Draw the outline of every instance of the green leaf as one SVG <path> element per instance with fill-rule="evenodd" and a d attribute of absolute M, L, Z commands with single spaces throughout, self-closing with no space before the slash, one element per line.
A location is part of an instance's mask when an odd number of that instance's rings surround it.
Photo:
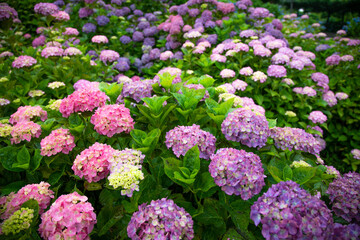
<path fill-rule="evenodd" d="M 173 81 L 176 77 L 176 75 L 171 75 L 170 73 L 166 72 L 161 75 L 158 75 L 160 79 L 160 85 L 164 87 L 167 91 L 171 86 Z"/>
<path fill-rule="evenodd" d="M 22 168 L 13 167 L 13 164 L 15 164 L 17 160 L 17 148 L 11 146 L 7 146 L 9 147 L 0 148 L 0 160 L 4 168 L 10 171 L 16 172 L 20 172 L 26 170 Z"/>
<path fill-rule="evenodd" d="M 12 192 L 16 192 L 24 186 L 26 185 L 26 182 L 22 181 L 16 181 L 18 182 L 14 182 L 2 187 L 1 190 L 1 194 L 4 195 L 8 195 Z"/>
<path fill-rule="evenodd" d="M 197 145 L 195 145 L 195 146 L 188 150 L 184 157 L 183 162 L 183 166 L 189 169 L 190 172 L 193 172 L 193 170 L 199 170 L 200 168 L 200 157 L 199 159 L 200 152 Z"/>
<path fill-rule="evenodd" d="M 41 161 L 43 157 L 40 153 L 41 153 L 41 150 L 39 149 L 35 149 L 35 151 L 34 156 L 30 159 L 30 163 L 29 167 L 31 171 L 34 171 L 40 166 L 41 162 Z"/>
<path fill-rule="evenodd" d="M 290 180 L 292 180 L 293 176 L 293 173 L 291 168 L 287 165 L 286 165 L 283 170 L 283 178 L 285 181 Z"/>
<path fill-rule="evenodd" d="M 105 82 L 100 82 L 99 87 L 100 90 L 104 92 L 105 92 L 106 95 L 110 97 L 112 103 L 116 102 L 117 98 L 121 93 L 123 85 L 121 84 L 115 83 L 109 84 Z"/>
<path fill-rule="evenodd" d="M 213 178 L 209 172 L 204 172 L 203 174 L 202 172 L 200 179 L 199 176 L 195 183 L 195 188 L 197 191 L 201 191 L 206 192 L 212 188 L 213 187 L 218 186 L 215 183 Z"/>
<path fill-rule="evenodd" d="M 316 168 L 304 167 L 300 167 L 293 169 L 293 181 L 294 181 L 300 185 L 304 184 L 310 180 L 311 178 L 315 176 L 316 172 Z"/>
<path fill-rule="evenodd" d="M 256 101 L 258 105 L 262 105 L 264 98 L 262 95 L 255 95 L 254 98 Z"/>
<path fill-rule="evenodd" d="M 199 79 L 199 83 L 205 87 L 206 88 L 211 87 L 215 81 L 216 80 L 211 77 L 204 75 L 203 77 L 202 75 Z"/>
<path fill-rule="evenodd" d="M 30 160 L 30 155 L 27 149 L 24 145 L 18 153 L 17 156 L 17 162 L 12 164 L 12 167 L 16 168 L 20 168 L 25 169 L 25 170 L 29 168 Z"/>
<path fill-rule="evenodd" d="M 97 218 L 98 222 L 97 224 L 98 228 L 98 236 L 102 236 L 106 234 L 110 229 L 112 227 L 123 217 L 123 215 L 122 211 L 115 209 L 110 205 L 107 205 L 102 208 Z"/>
<path fill-rule="evenodd" d="M 156 97 L 149 98 L 147 97 L 141 99 L 148 105 L 148 106 L 153 114 L 157 115 L 161 113 L 163 109 L 163 106 L 164 102 L 170 98 L 169 96 L 164 96 L 158 97 L 160 96 L 154 96 Z"/>
<path fill-rule="evenodd" d="M 235 230 L 236 229 L 230 228 L 223 237 L 222 240 L 248 240 L 244 238 Z"/>
<path fill-rule="evenodd" d="M 71 114 L 68 119 L 69 119 L 70 127 L 73 128 L 74 128 L 82 124 L 82 121 L 79 115 L 77 114 Z"/>
<path fill-rule="evenodd" d="M 180 172 L 176 171 L 174 173 L 174 179 L 175 179 L 181 182 L 185 183 L 189 185 L 193 183 L 194 183 L 195 179 L 196 178 L 191 179 L 187 179 L 182 176 Z"/>
<path fill-rule="evenodd" d="M 57 171 L 53 173 L 49 176 L 48 183 L 51 185 L 55 185 L 60 179 L 64 173 L 66 165 L 63 165 L 63 166 L 60 171 Z"/>
<path fill-rule="evenodd" d="M 276 127 L 277 121 L 277 119 L 267 119 L 269 125 L 269 129 L 270 128 Z"/>

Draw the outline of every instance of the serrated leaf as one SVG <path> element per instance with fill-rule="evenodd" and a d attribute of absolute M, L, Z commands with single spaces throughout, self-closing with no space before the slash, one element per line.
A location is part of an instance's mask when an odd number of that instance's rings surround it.
<path fill-rule="evenodd" d="M 316 169 L 317 168 L 303 167 L 298 167 L 293 170 L 293 181 L 294 181 L 300 185 L 304 184 L 310 180 L 314 175 L 315 177 Z"/>
<path fill-rule="evenodd" d="M 26 147 L 25 148 L 25 144 L 18 153 L 17 156 L 17 162 L 13 163 L 12 166 L 14 168 L 21 168 L 25 170 L 29 168 L 30 160 L 30 154 Z"/>
<path fill-rule="evenodd" d="M 184 157 L 183 162 L 183 166 L 189 169 L 190 172 L 193 172 L 193 170 L 199 170 L 200 168 L 200 159 L 199 157 L 200 153 L 199 149 L 197 145 L 195 145 L 195 146 L 188 150 Z"/>
<path fill-rule="evenodd" d="M 291 168 L 287 165 L 286 165 L 283 170 L 283 178 L 285 181 L 288 180 L 292 180 L 293 176 L 293 173 Z"/>

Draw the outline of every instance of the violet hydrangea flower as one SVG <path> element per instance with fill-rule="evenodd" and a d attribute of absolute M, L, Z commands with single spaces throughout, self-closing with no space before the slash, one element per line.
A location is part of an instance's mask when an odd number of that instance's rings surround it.
<path fill-rule="evenodd" d="M 266 145 L 267 138 L 269 135 L 269 129 L 268 122 L 265 117 L 265 116 L 257 112 L 254 112 L 248 108 L 239 108 L 229 114 L 223 122 L 221 126 L 221 130 L 227 140 L 235 141 L 240 143 L 249 147 L 258 147 L 260 148 Z"/>
<path fill-rule="evenodd" d="M 330 182 L 327 192 L 329 195 L 330 200 L 332 204 L 332 209 L 337 216 L 341 217 L 350 223 L 353 220 L 358 223 L 360 223 L 360 214 L 359 216 L 360 208 L 360 174 L 355 172 L 350 172 L 345 174 L 341 177 L 336 178 L 331 184 Z"/>
<path fill-rule="evenodd" d="M 56 5 L 52 3 L 37 3 L 34 7 L 34 9 L 35 13 L 40 14 L 45 16 L 52 15 L 58 12 L 59 11 L 59 7 Z"/>
<path fill-rule="evenodd" d="M 292 181 L 287 181 L 274 184 L 269 188 L 267 192 L 256 201 L 251 208 L 250 218 L 254 221 L 255 225 L 262 223 L 262 234 L 267 240 L 278 239 L 331 239 L 333 232 L 333 220 L 331 212 L 323 201 L 316 197 L 311 195 L 303 189 L 296 183 Z"/>
<path fill-rule="evenodd" d="M 153 201 L 148 205 L 145 203 L 139 206 L 139 210 L 133 214 L 127 228 L 128 235 L 132 240 L 149 238 L 170 239 L 194 239 L 193 221 L 189 213 L 186 212 L 185 209 L 176 205 L 173 200 L 162 198 L 164 199 Z"/>
<path fill-rule="evenodd" d="M 39 231 L 42 238 L 47 239 L 69 239 L 73 238 L 80 239 L 90 239 L 89 235 L 92 231 L 94 226 L 97 222 L 95 213 L 91 203 L 87 202 L 88 198 L 80 195 L 76 192 L 65 195 L 62 195 L 53 203 L 48 211 L 41 215 L 41 223 L 39 226 Z"/>
<path fill-rule="evenodd" d="M 185 156 L 188 150 L 197 145 L 198 145 L 200 153 L 200 158 L 206 159 L 210 158 L 211 154 L 213 154 L 215 150 L 215 145 L 216 139 L 211 133 L 201 130 L 199 125 L 195 125 L 189 126 L 178 126 L 166 133 L 166 139 L 165 143 L 168 148 L 172 148 L 174 153 L 178 158 L 181 155 Z"/>
<path fill-rule="evenodd" d="M 75 146 L 74 140 L 75 140 L 74 136 L 71 135 L 69 130 L 68 129 L 58 128 L 60 129 L 53 130 L 48 136 L 41 140 L 41 155 L 44 156 L 49 156 L 55 155 L 60 152 L 65 153 L 63 154 L 68 154 Z"/>
<path fill-rule="evenodd" d="M 99 134 L 104 135 L 111 137 L 116 134 L 123 132 L 128 133 L 134 128 L 134 122 L 130 114 L 130 109 L 126 108 L 124 104 L 119 105 L 115 104 L 113 105 L 106 105 L 101 107 L 96 110 L 90 121 L 94 126 L 94 128 Z"/>
<path fill-rule="evenodd" d="M 265 184 L 264 179 L 265 178 L 264 171 L 260 158 L 255 154 L 251 152 L 247 152 L 243 150 L 239 150 L 231 148 L 222 148 L 217 151 L 217 153 L 211 156 L 211 162 L 209 166 L 209 171 L 214 179 L 216 184 L 228 195 L 241 195 L 242 200 L 247 200 L 259 193 Z"/>

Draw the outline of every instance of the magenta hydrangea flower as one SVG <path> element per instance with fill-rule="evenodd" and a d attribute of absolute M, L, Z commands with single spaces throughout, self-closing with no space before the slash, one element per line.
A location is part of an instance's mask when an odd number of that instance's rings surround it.
<path fill-rule="evenodd" d="M 319 123 L 321 124 L 326 122 L 327 120 L 327 116 L 320 111 L 312 111 L 309 116 L 308 119 L 314 123 L 317 124 L 315 123 Z"/>
<path fill-rule="evenodd" d="M 31 121 L 22 121 L 13 126 L 11 133 L 12 138 L 11 139 L 11 144 L 17 144 L 26 139 L 29 143 L 30 142 L 32 137 L 36 138 L 40 137 L 42 131 L 40 125 Z"/>
<path fill-rule="evenodd" d="M 59 7 L 56 5 L 52 3 L 39 3 L 35 5 L 34 8 L 35 13 L 40 14 L 46 16 L 55 14 L 59 11 Z"/>
<path fill-rule="evenodd" d="M 22 55 L 15 59 L 12 63 L 12 67 L 17 68 L 31 67 L 32 66 L 37 63 L 37 60 L 30 56 Z"/>
<path fill-rule="evenodd" d="M 258 147 L 260 148 L 266 145 L 267 138 L 269 135 L 269 129 L 268 122 L 265 117 L 265 116 L 257 112 L 253 112 L 250 108 L 239 108 L 229 114 L 223 122 L 221 126 L 221 130 L 227 140 L 235 141 L 240 143 L 249 147 Z"/>
<path fill-rule="evenodd" d="M 230 69 L 224 69 L 220 72 L 220 76 L 223 78 L 230 78 L 235 77 L 235 71 L 234 71 Z"/>
<path fill-rule="evenodd" d="M 268 76 L 276 77 L 277 78 L 285 77 L 286 75 L 286 68 L 282 66 L 278 65 L 270 65 L 268 68 L 267 72 Z"/>
<path fill-rule="evenodd" d="M 15 124 L 20 122 L 23 121 L 30 121 L 32 118 L 37 117 L 38 117 L 42 120 L 40 121 L 45 121 L 47 118 L 47 112 L 43 110 L 40 106 L 20 106 L 15 113 L 11 115 L 9 121 L 11 124 Z"/>
<path fill-rule="evenodd" d="M 239 150 L 231 148 L 222 148 L 217 151 L 217 153 L 211 156 L 211 162 L 209 166 L 209 171 L 214 179 L 216 184 L 228 195 L 241 195 L 242 200 L 247 200 L 259 193 L 265 184 L 264 179 L 265 178 L 264 171 L 260 158 L 256 154 L 242 150 Z"/>
<path fill-rule="evenodd" d="M 76 146 L 74 142 L 75 138 L 71 135 L 69 130 L 68 129 L 58 128 L 60 129 L 53 130 L 48 136 L 41 140 L 41 155 L 44 156 L 51 156 L 61 152 L 65 154 L 67 154 Z"/>
<path fill-rule="evenodd" d="M 27 201 L 32 199 L 37 201 L 39 205 L 39 212 L 41 215 L 49 205 L 51 200 L 54 196 L 54 192 L 49 189 L 50 184 L 45 182 L 41 182 L 38 184 L 29 184 L 23 187 L 15 194 L 10 194 L 7 198 L 5 203 L 3 207 L 5 210 L 3 214 L 1 215 L 1 219 L 6 219 L 12 215 L 16 211 L 20 209 L 21 205 Z"/>
<path fill-rule="evenodd" d="M 274 184 L 269 188 L 267 192 L 256 201 L 251 208 L 250 217 L 254 222 L 256 226 L 261 222 L 262 224 L 262 234 L 266 240 L 285 239 L 332 239 L 333 229 L 333 220 L 331 212 L 323 201 L 316 197 L 311 195 L 303 189 L 296 183 L 292 181 L 287 181 Z"/>
<path fill-rule="evenodd" d="M 298 150 L 310 153 L 315 155 L 319 155 L 320 151 L 320 145 L 318 141 L 314 138 L 312 134 L 308 133 L 303 129 L 287 127 L 279 128 L 281 127 L 275 127 L 270 129 L 270 137 L 274 139 L 275 146 L 283 150 L 288 149 L 292 152 L 292 149 Z"/>
<path fill-rule="evenodd" d="M 94 226 L 97 222 L 95 213 L 91 203 L 87 202 L 88 197 L 79 195 L 76 191 L 66 195 L 62 195 L 53 203 L 48 211 L 41 215 L 41 223 L 39 226 L 39 232 L 42 238 L 47 239 L 73 239 L 90 240 L 89 234 L 92 232 Z"/>
<path fill-rule="evenodd" d="M 165 143 L 168 148 L 172 148 L 173 153 L 178 157 L 181 155 L 185 156 L 188 150 L 197 145 L 198 145 L 200 153 L 200 158 L 209 159 L 211 155 L 215 152 L 215 147 L 216 139 L 211 133 L 201 130 L 199 125 L 195 125 L 189 126 L 178 126 L 166 133 L 166 137 Z"/>
<path fill-rule="evenodd" d="M 250 76 L 253 74 L 253 69 L 250 67 L 243 67 L 239 72 L 241 75 Z"/>
<path fill-rule="evenodd" d="M 98 89 L 89 88 L 85 89 L 77 90 L 70 95 L 62 100 L 60 106 L 59 110 L 63 117 L 69 117 L 72 113 L 79 112 L 93 111 L 95 108 L 99 107 L 104 106 L 106 102 L 109 98 L 106 94 Z"/>
<path fill-rule="evenodd" d="M 327 102 L 327 104 L 331 107 L 335 106 L 337 104 L 337 100 L 335 94 L 331 91 L 327 91 L 327 92 L 323 94 L 322 99 Z"/>
<path fill-rule="evenodd" d="M 341 177 L 336 178 L 331 184 L 330 182 L 327 192 L 329 195 L 330 200 L 332 204 L 332 209 L 337 216 L 341 217 L 350 223 L 353 220 L 359 224 L 360 222 L 360 214 L 359 216 L 360 208 L 360 174 L 355 172 L 350 172 L 345 174 Z"/>
<path fill-rule="evenodd" d="M 128 237 L 133 240 L 150 238 L 167 239 L 194 239 L 193 221 L 189 213 L 186 212 L 185 209 L 178 206 L 170 199 L 164 198 L 160 200 L 154 200 L 148 205 L 145 203 L 139 206 L 139 210 L 133 214 L 127 228 Z"/>
<path fill-rule="evenodd" d="M 53 57 L 59 57 L 63 56 L 64 50 L 62 48 L 58 47 L 53 47 L 49 46 L 51 47 L 46 47 L 42 50 L 41 55 L 41 56 L 46 58 Z"/>
<path fill-rule="evenodd" d="M 97 142 L 90 147 L 82 151 L 75 159 L 72 168 L 74 174 L 84 179 L 90 183 L 93 182 L 97 182 L 106 177 L 110 171 L 109 168 L 109 162 L 113 155 L 115 150 L 110 146 L 106 144 L 102 144 Z"/>
<path fill-rule="evenodd" d="M 94 126 L 94 128 L 99 134 L 104 135 L 111 137 L 116 134 L 123 132 L 128 133 L 134 128 L 134 122 L 130 114 L 130 109 L 126 108 L 124 104 L 119 105 L 115 104 L 113 105 L 106 105 L 99 108 L 95 112 L 90 121 Z"/>
<path fill-rule="evenodd" d="M 93 36 L 91 40 L 91 42 L 100 44 L 103 43 L 107 43 L 109 42 L 107 37 L 103 35 L 95 35 L 97 36 Z"/>
<path fill-rule="evenodd" d="M 105 62 L 103 63 L 109 62 L 113 62 L 117 60 L 120 56 L 116 51 L 110 50 L 102 50 L 99 57 L 101 61 Z"/>

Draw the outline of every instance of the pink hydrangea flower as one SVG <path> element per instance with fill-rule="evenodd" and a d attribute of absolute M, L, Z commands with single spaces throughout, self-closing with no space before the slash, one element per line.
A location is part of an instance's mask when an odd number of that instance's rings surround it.
<path fill-rule="evenodd" d="M 162 52 L 160 55 L 160 60 L 165 61 L 169 59 L 173 58 L 174 54 L 170 51 L 164 51 L 166 52 Z"/>
<path fill-rule="evenodd" d="M 40 117 L 41 121 L 45 121 L 47 118 L 47 112 L 43 110 L 40 106 L 20 106 L 16 112 L 10 116 L 9 122 L 12 124 L 15 124 L 22 121 L 29 121 L 34 117 Z"/>
<path fill-rule="evenodd" d="M 124 104 L 119 105 L 115 104 L 116 105 L 107 105 L 97 109 L 95 113 L 91 118 L 90 123 L 94 124 L 94 128 L 98 133 L 106 136 L 111 137 L 116 134 L 123 132 L 128 133 L 134 128 L 134 122 L 130 114 L 130 109 L 126 108 Z"/>
<path fill-rule="evenodd" d="M 253 73 L 252 77 L 251 77 L 253 81 L 258 82 L 256 81 L 260 81 L 260 83 L 264 83 L 267 79 L 267 75 L 260 71 L 257 71 Z"/>
<path fill-rule="evenodd" d="M 225 63 L 227 59 L 226 56 L 225 56 L 218 54 L 214 53 L 216 54 L 211 54 L 210 58 L 211 60 L 212 61 L 221 62 Z"/>
<path fill-rule="evenodd" d="M 235 77 L 235 71 L 234 71 L 230 69 L 224 69 L 220 72 L 220 76 L 223 78 L 230 78 Z"/>
<path fill-rule="evenodd" d="M 70 47 L 66 49 L 65 50 L 63 55 L 66 56 L 82 55 L 82 52 L 78 49 L 74 47 Z"/>
<path fill-rule="evenodd" d="M 276 77 L 277 78 L 281 78 L 286 76 L 287 72 L 286 73 L 286 68 L 280 65 L 270 65 L 268 68 L 267 72 L 268 76 Z"/>
<path fill-rule="evenodd" d="M 327 120 L 327 116 L 320 111 L 312 111 L 309 116 L 308 119 L 312 121 L 312 122 L 316 124 L 316 123 L 320 123 L 321 124 L 326 122 Z"/>
<path fill-rule="evenodd" d="M 53 203 L 48 211 L 41 215 L 41 223 L 39 226 L 39 231 L 42 238 L 47 239 L 73 239 L 90 240 L 89 234 L 92 232 L 93 228 L 97 221 L 95 213 L 91 203 L 87 202 L 88 198 L 80 195 L 76 192 L 61 196 Z"/>
<path fill-rule="evenodd" d="M 339 100 L 344 100 L 348 98 L 349 97 L 348 94 L 341 92 L 339 92 L 335 94 L 335 97 Z"/>
<path fill-rule="evenodd" d="M 104 106 L 106 102 L 109 98 L 106 94 L 98 89 L 92 89 L 88 88 L 90 89 L 84 89 L 78 90 L 73 93 L 66 98 L 62 100 L 59 110 L 62 114 L 63 117 L 69 117 L 71 113 L 80 112 L 92 111 L 96 108 L 99 107 Z"/>
<path fill-rule="evenodd" d="M 76 158 L 73 164 L 72 169 L 76 175 L 80 177 L 80 178 L 84 177 L 85 180 L 89 182 L 97 182 L 102 179 L 103 179 L 108 175 L 109 171 L 109 162 L 113 155 L 115 150 L 110 146 L 106 144 L 102 144 L 97 142 L 87 149 L 83 150 Z"/>
<path fill-rule="evenodd" d="M 60 152 L 67 154 L 76 146 L 74 142 L 74 136 L 71 135 L 69 130 L 68 129 L 58 128 L 60 129 L 53 130 L 48 136 L 41 140 L 41 155 L 44 156 L 49 156 L 55 155 Z"/>
<path fill-rule="evenodd" d="M 70 15 L 64 11 L 59 11 L 56 13 L 51 15 L 55 18 L 56 21 L 69 21 L 70 19 Z"/>
<path fill-rule="evenodd" d="M 103 63 L 109 62 L 113 62 L 117 60 L 120 56 L 116 51 L 110 50 L 102 50 L 99 57 L 101 61 L 105 62 Z"/>
<path fill-rule="evenodd" d="M 32 137 L 38 138 L 41 134 L 41 126 L 31 121 L 21 121 L 14 126 L 11 133 L 12 138 L 11 139 L 11 144 L 17 144 L 24 140 L 26 140 L 30 142 Z"/>
<path fill-rule="evenodd" d="M 15 59 L 12 63 L 12 67 L 17 68 L 31 67 L 32 66 L 37 63 L 37 60 L 32 57 L 23 55 Z"/>
<path fill-rule="evenodd" d="M 58 47 L 47 47 L 43 49 L 41 53 L 41 56 L 46 58 L 53 57 L 58 57 L 63 56 L 63 54 L 64 50 Z"/>
<path fill-rule="evenodd" d="M 91 42 L 100 44 L 103 43 L 108 43 L 108 38 L 106 36 L 102 35 L 97 35 L 93 37 L 92 36 Z"/>
<path fill-rule="evenodd" d="M 71 36 L 75 36 L 79 35 L 79 32 L 76 28 L 68 27 L 64 30 L 66 31 L 61 34 Z"/>
<path fill-rule="evenodd" d="M 19 210 L 22 204 L 31 199 L 36 200 L 39 204 L 39 212 L 41 215 L 49 205 L 51 200 L 54 196 L 54 192 L 49 189 L 50 184 L 45 182 L 41 182 L 38 184 L 29 184 L 20 189 L 16 194 L 9 195 L 10 199 L 5 206 L 5 212 L 1 215 L 1 219 L 6 219 L 14 213 L 15 211 Z"/>
<path fill-rule="evenodd" d="M 240 70 L 239 72 L 241 75 L 250 76 L 253 74 L 253 69 L 250 67 L 245 67 L 241 69 Z"/>
<path fill-rule="evenodd" d="M 232 86 L 237 90 L 245 91 L 245 90 L 248 85 L 247 83 L 241 80 L 237 79 L 236 80 L 232 82 Z"/>
<path fill-rule="evenodd" d="M 99 90 L 99 82 L 91 82 L 85 79 L 79 79 L 73 86 L 73 87 L 76 91 L 79 90 L 90 88 L 92 88 L 98 90 Z"/>

